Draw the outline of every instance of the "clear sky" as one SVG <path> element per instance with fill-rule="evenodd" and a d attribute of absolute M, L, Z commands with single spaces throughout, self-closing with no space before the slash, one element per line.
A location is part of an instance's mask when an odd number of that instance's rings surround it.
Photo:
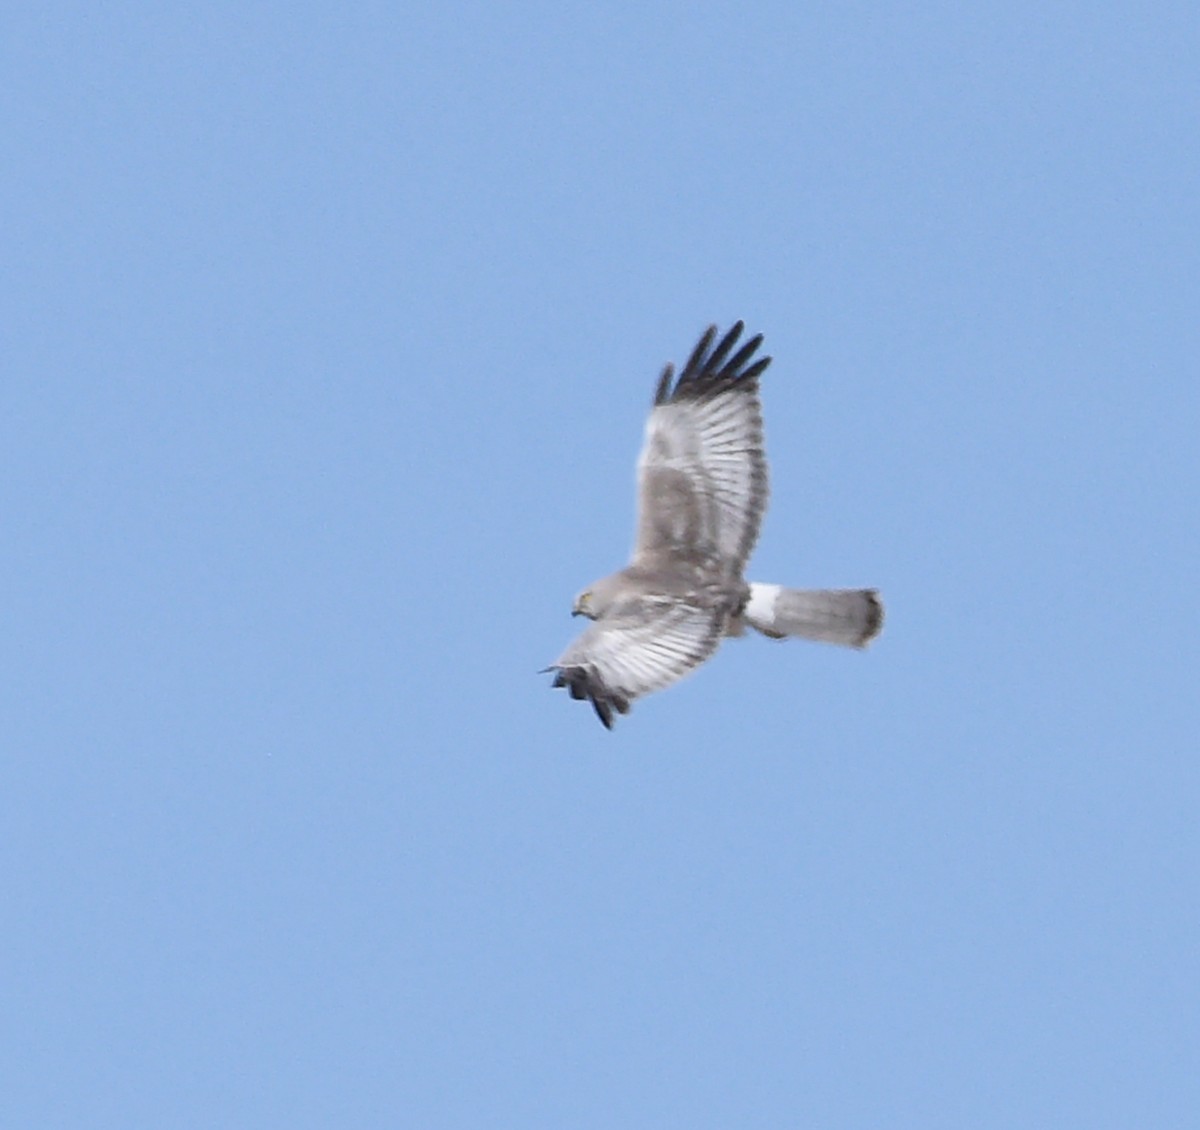
<path fill-rule="evenodd" d="M 1200 21 L 1195 4 L 8 4 L 2 16 L 0 719 L 0 1125 L 35 1128 L 847 1128 L 1193 1128 L 1200 1101 L 1200 744 L 1197 740 L 1200 358 Z M 625 562 L 633 527 L 633 465 L 656 373 L 708 324 L 741 317 L 776 359 L 762 382 L 773 497 L 751 577 L 806 586 L 877 585 L 888 603 L 884 634 L 866 654 L 798 642 L 732 641 L 694 678 L 637 704 L 611 734 L 539 674 L 579 627 L 567 614 L 579 588 Z"/>

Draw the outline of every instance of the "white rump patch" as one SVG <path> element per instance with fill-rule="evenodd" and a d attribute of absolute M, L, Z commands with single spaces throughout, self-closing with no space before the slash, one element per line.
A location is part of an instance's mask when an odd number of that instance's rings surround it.
<path fill-rule="evenodd" d="M 751 623 L 770 627 L 774 624 L 776 600 L 783 587 L 777 584 L 752 583 L 750 587 L 750 598 L 742 617 Z"/>

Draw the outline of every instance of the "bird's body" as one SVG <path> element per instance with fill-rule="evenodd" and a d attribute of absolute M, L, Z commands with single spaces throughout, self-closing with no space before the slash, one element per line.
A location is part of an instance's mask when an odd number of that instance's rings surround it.
<path fill-rule="evenodd" d="M 775 639 L 791 635 L 862 647 L 879 631 L 883 613 L 874 590 L 797 590 L 746 582 L 743 573 L 758 536 L 769 490 L 757 381 L 771 358 L 752 359 L 763 338 L 755 336 L 733 354 L 744 325 L 738 321 L 713 349 L 717 327 L 707 329 L 675 382 L 673 366 L 667 364 L 659 380 L 638 466 L 639 515 L 631 564 L 584 590 L 573 610 L 594 620 L 553 665 L 555 687 L 566 687 L 573 698 L 590 700 L 604 725 L 611 729 L 614 712 L 625 714 L 636 697 L 671 685 L 711 656 L 725 635 L 741 635 L 746 624 Z"/>

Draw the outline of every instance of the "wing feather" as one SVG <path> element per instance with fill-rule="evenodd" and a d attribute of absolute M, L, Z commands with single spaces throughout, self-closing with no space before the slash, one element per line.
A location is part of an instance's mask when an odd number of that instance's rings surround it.
<path fill-rule="evenodd" d="M 566 687 L 574 699 L 589 699 L 605 728 L 612 728 L 614 713 L 626 714 L 634 698 L 672 685 L 710 657 L 719 645 L 726 624 L 724 615 L 663 598 L 643 597 L 632 600 L 620 612 L 592 623 L 549 669 L 555 671 L 554 687 Z"/>
<path fill-rule="evenodd" d="M 633 562 L 658 565 L 671 560 L 739 576 L 756 542 L 767 500 L 768 482 L 757 381 L 770 362 L 769 356 L 750 363 L 763 338 L 756 334 L 729 358 L 745 326 L 739 320 L 713 348 L 718 329 L 711 325 L 698 341 L 677 380 L 670 364 L 660 376 L 639 462 L 639 517 Z"/>

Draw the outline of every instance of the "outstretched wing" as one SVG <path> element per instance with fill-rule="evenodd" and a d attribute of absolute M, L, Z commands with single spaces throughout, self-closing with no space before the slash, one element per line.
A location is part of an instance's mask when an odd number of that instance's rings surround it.
<path fill-rule="evenodd" d="M 568 688 L 572 698 L 590 700 L 604 727 L 612 729 L 613 713 L 627 714 L 633 699 L 672 684 L 713 655 L 721 639 L 726 621 L 722 615 L 660 597 L 641 597 L 633 599 L 588 627 L 549 669 L 556 672 L 553 686 Z"/>
<path fill-rule="evenodd" d="M 751 360 L 763 338 L 758 334 L 732 353 L 744 327 L 739 320 L 713 349 L 718 329 L 711 325 L 699 341 L 676 381 L 673 365 L 667 364 L 660 378 L 638 465 L 639 515 L 633 563 L 660 566 L 679 561 L 739 576 L 756 542 L 769 492 L 757 379 L 770 363 L 769 356 Z"/>

